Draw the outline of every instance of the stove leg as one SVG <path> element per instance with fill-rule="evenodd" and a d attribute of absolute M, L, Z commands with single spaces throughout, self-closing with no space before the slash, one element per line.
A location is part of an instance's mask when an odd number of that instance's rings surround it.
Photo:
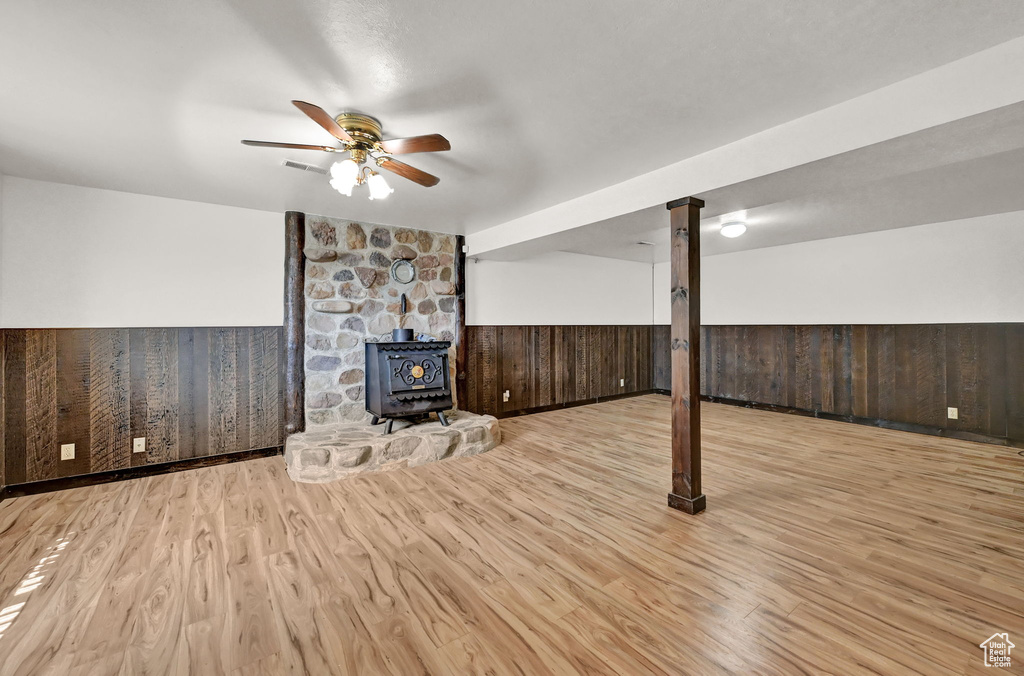
<path fill-rule="evenodd" d="M 383 435 L 387 435 L 391 434 L 394 420 L 389 417 L 386 421 L 384 430 Z"/>
<path fill-rule="evenodd" d="M 373 415 L 370 424 L 373 425 L 378 425 L 381 421 L 379 417 L 375 415 Z"/>
<path fill-rule="evenodd" d="M 437 413 L 439 420 L 442 425 L 446 427 L 450 424 L 447 419 L 443 411 L 438 410 Z"/>

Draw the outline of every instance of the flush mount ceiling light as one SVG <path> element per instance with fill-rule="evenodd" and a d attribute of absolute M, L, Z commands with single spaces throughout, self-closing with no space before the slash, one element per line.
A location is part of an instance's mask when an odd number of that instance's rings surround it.
<path fill-rule="evenodd" d="M 742 221 L 735 220 L 723 223 L 720 228 L 720 234 L 728 238 L 735 238 L 741 236 L 746 232 L 747 228 L 746 224 Z"/>
<path fill-rule="evenodd" d="M 426 187 L 431 187 L 439 183 L 439 178 L 392 158 L 391 155 L 450 150 L 450 144 L 443 136 L 436 134 L 397 139 L 381 140 L 382 130 L 379 120 L 369 116 L 355 113 L 343 113 L 334 118 L 320 107 L 301 101 L 292 101 L 293 104 L 342 143 L 341 147 L 245 140 L 243 144 L 252 146 L 312 150 L 337 153 L 349 153 L 349 157 L 333 164 L 330 170 L 330 185 L 340 193 L 350 197 L 355 186 L 367 184 L 371 201 L 384 199 L 394 191 L 381 175 L 368 166 L 360 166 L 371 160 L 380 168 L 389 171 Z"/>

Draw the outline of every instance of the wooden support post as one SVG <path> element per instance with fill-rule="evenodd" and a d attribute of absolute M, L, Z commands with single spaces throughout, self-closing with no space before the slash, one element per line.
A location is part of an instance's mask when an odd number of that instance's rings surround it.
<path fill-rule="evenodd" d="M 304 296 L 305 272 L 304 242 L 305 236 L 305 213 L 288 210 L 285 214 L 285 240 L 284 336 L 285 348 L 284 391 L 285 435 L 305 431 L 304 405 L 304 358 L 305 326 L 305 300 Z"/>
<path fill-rule="evenodd" d="M 705 510 L 706 500 L 701 488 L 700 379 L 700 210 L 704 205 L 703 201 L 693 196 L 669 202 L 671 237 L 671 369 L 672 427 L 672 491 L 668 496 L 668 506 L 694 514 Z"/>
<path fill-rule="evenodd" d="M 462 410 L 467 410 L 468 402 L 467 374 L 468 356 L 468 346 L 466 342 L 466 302 L 465 298 L 466 282 L 466 262 L 465 239 L 464 235 L 456 235 L 455 240 L 455 255 L 454 276 L 456 300 L 456 306 L 455 348 L 456 352 L 455 367 L 456 376 L 455 391 L 456 407 Z"/>

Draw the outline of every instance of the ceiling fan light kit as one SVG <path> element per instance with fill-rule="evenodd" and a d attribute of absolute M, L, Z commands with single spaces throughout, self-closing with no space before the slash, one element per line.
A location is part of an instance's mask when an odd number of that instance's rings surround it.
<path fill-rule="evenodd" d="M 330 171 L 330 185 L 340 193 L 351 197 L 352 189 L 358 184 L 360 171 L 358 165 L 353 159 L 349 158 L 332 164 Z"/>
<path fill-rule="evenodd" d="M 386 182 L 383 176 L 378 173 L 371 170 L 368 175 L 367 182 L 369 190 L 369 199 L 373 200 L 378 199 L 384 199 L 394 191 Z"/>
<path fill-rule="evenodd" d="M 342 194 L 350 197 L 355 186 L 367 184 L 370 200 L 384 200 L 394 191 L 380 173 L 365 165 L 370 158 L 380 168 L 427 187 L 437 185 L 441 179 L 394 159 L 391 155 L 450 150 L 450 143 L 439 134 L 387 140 L 382 140 L 382 127 L 378 120 L 367 115 L 347 112 L 333 117 L 317 106 L 301 101 L 292 101 L 293 104 L 342 143 L 341 147 L 243 140 L 244 145 L 349 153 L 349 157 L 334 163 L 330 169 L 330 186 Z"/>

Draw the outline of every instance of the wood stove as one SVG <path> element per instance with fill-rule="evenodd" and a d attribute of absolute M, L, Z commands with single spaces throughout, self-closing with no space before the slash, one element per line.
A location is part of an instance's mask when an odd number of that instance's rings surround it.
<path fill-rule="evenodd" d="M 390 434 L 394 419 L 419 417 L 435 411 L 443 426 L 449 425 L 443 411 L 453 408 L 448 359 L 449 341 L 392 341 L 394 342 L 365 342 L 365 409 L 373 415 L 372 425 L 386 419 L 384 434 Z"/>

